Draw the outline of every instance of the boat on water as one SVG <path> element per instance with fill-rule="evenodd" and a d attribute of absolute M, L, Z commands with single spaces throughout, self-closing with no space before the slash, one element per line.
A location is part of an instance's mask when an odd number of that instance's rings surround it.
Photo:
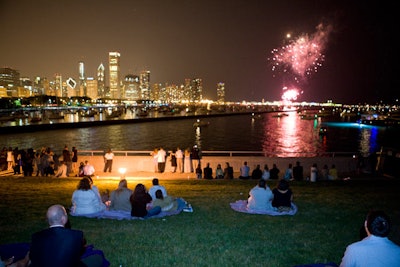
<path fill-rule="evenodd" d="M 79 114 L 80 117 L 93 117 L 98 113 L 94 110 L 87 110 L 89 111 L 84 111 Z"/>
<path fill-rule="evenodd" d="M 274 115 L 272 115 L 272 117 L 276 117 L 279 118 L 289 116 L 288 114 L 284 113 L 278 113 Z"/>
<path fill-rule="evenodd" d="M 208 121 L 202 121 L 198 119 L 197 120 L 194 124 L 193 122 L 193 127 L 197 128 L 198 127 L 205 127 L 210 125 L 210 122 Z"/>

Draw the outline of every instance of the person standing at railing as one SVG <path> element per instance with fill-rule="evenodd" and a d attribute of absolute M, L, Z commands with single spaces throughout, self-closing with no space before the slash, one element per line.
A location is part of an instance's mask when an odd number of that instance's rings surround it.
<path fill-rule="evenodd" d="M 182 173 L 183 173 L 183 159 L 184 157 L 183 152 L 178 146 L 175 153 L 175 154 L 177 162 L 177 172 Z"/>
<path fill-rule="evenodd" d="M 105 153 L 104 158 L 105 161 L 104 172 L 107 172 L 107 169 L 111 174 L 112 170 L 112 167 L 114 155 L 112 151 L 110 150 L 112 149 L 107 149 L 109 150 Z"/>
<path fill-rule="evenodd" d="M 72 172 L 76 174 L 77 172 L 78 174 L 78 152 L 75 146 L 73 147 L 72 148 L 71 154 L 72 164 Z"/>
<path fill-rule="evenodd" d="M 195 170 L 199 164 L 200 166 L 201 164 L 201 153 L 200 148 L 196 145 L 194 145 L 191 151 L 191 153 L 192 169 Z"/>
<path fill-rule="evenodd" d="M 192 172 L 192 168 L 191 155 L 189 148 L 187 148 L 186 150 L 185 148 L 184 155 L 184 172 L 186 173 L 190 173 Z"/>
<path fill-rule="evenodd" d="M 158 170 L 161 174 L 162 173 L 165 171 L 166 160 L 167 154 L 163 147 L 160 147 L 158 151 L 157 157 L 158 161 Z"/>

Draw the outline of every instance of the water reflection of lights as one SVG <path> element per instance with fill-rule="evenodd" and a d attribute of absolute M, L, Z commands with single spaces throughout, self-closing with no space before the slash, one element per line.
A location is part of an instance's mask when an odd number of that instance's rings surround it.
<path fill-rule="evenodd" d="M 327 122 L 323 124 L 331 127 L 355 128 L 359 128 L 359 140 L 360 138 L 359 149 L 360 153 L 364 156 L 368 156 L 372 152 L 379 151 L 378 138 L 379 130 L 385 127 L 367 125 L 353 122 Z"/>
<path fill-rule="evenodd" d="M 272 115 L 267 116 L 264 125 L 264 132 L 263 151 L 279 151 L 275 156 L 283 157 L 290 156 L 290 157 L 302 155 L 305 156 L 303 152 L 307 152 L 309 156 L 313 156 L 317 153 L 323 151 L 316 144 L 318 137 L 318 133 L 314 126 L 315 122 L 313 121 L 308 121 L 300 120 L 296 112 L 288 112 L 288 116 L 276 118 L 272 117 Z M 314 121 L 318 124 L 318 119 Z M 300 153 L 293 153 L 298 152 Z"/>
<path fill-rule="evenodd" d="M 201 146 L 201 127 L 196 127 L 195 134 L 195 144 L 197 144 L 200 148 Z"/>

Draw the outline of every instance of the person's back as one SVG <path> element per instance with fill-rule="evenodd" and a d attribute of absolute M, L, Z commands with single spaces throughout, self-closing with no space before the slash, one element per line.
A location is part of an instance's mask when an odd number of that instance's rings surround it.
<path fill-rule="evenodd" d="M 232 168 L 228 162 L 227 161 L 226 166 L 224 170 L 224 179 L 234 179 L 234 175 L 233 166 Z"/>
<path fill-rule="evenodd" d="M 212 168 L 211 168 L 209 163 L 207 163 L 207 164 L 203 171 L 204 177 L 204 179 L 213 179 L 212 174 L 213 173 Z"/>
<path fill-rule="evenodd" d="M 243 165 L 240 168 L 240 174 L 239 178 L 242 179 L 249 179 L 250 177 L 250 170 L 249 165 L 248 167 L 246 160 Z"/>
<path fill-rule="evenodd" d="M 289 187 L 289 183 L 286 179 L 281 179 L 279 182 L 277 187 L 272 190 L 274 197 L 272 201 L 272 206 L 280 209 L 281 210 L 290 209 L 291 207 L 291 203 L 293 199 L 293 194 L 290 188 Z"/>
<path fill-rule="evenodd" d="M 48 220 L 50 225 L 50 228 L 41 231 L 33 234 L 32 237 L 29 256 L 31 262 L 30 267 L 68 267 L 87 266 L 80 261 L 81 256 L 84 251 L 84 237 L 82 231 L 63 228 L 67 221 L 67 217 L 65 209 L 59 205 L 55 205 L 50 207 L 47 213 Z"/>
<path fill-rule="evenodd" d="M 130 198 L 133 192 L 131 189 L 127 188 L 127 181 L 126 179 L 122 179 L 121 181 L 120 179 L 119 185 L 117 189 L 111 192 L 110 197 L 111 202 L 110 206 L 110 210 L 114 210 L 131 211 L 131 207 Z"/>
<path fill-rule="evenodd" d="M 273 166 L 270 170 L 270 179 L 277 179 L 279 178 L 279 174 L 280 170 L 277 168 L 276 164 L 273 164 Z"/>
<path fill-rule="evenodd" d="M 85 161 L 85 165 L 83 166 L 83 170 L 84 176 L 93 176 L 95 171 L 94 166 L 92 165 L 87 161 Z"/>
<path fill-rule="evenodd" d="M 260 211 L 264 211 L 273 210 L 271 202 L 273 198 L 273 194 L 269 187 L 266 185 L 266 181 L 262 179 L 260 179 L 258 185 L 251 189 L 249 193 L 247 208 L 253 210 Z"/>
<path fill-rule="evenodd" d="M 159 180 L 158 178 L 154 178 L 152 181 L 153 186 L 149 188 L 148 192 L 152 199 L 156 199 L 156 191 L 160 189 L 162 192 L 164 197 L 166 197 L 168 195 L 165 187 L 159 184 Z"/>
<path fill-rule="evenodd" d="M 297 161 L 295 166 L 293 168 L 293 178 L 298 181 L 304 180 L 303 179 L 303 166 L 301 166 L 299 161 Z"/>
<path fill-rule="evenodd" d="M 178 206 L 178 201 L 170 196 L 166 196 L 164 197 L 161 190 L 157 190 L 156 193 L 156 198 L 152 200 L 153 206 L 157 206 L 161 207 L 161 210 L 164 211 L 173 211 L 177 210 Z"/>
<path fill-rule="evenodd" d="M 263 175 L 261 168 L 260 170 L 260 165 L 257 165 L 255 169 L 253 171 L 251 177 L 253 179 L 258 180 L 262 178 L 262 173 Z"/>
<path fill-rule="evenodd" d="M 74 191 L 72 197 L 72 201 L 71 214 L 78 215 L 82 215 L 95 213 L 106 210 L 106 206 L 102 203 L 98 193 L 97 193 L 91 189 L 90 181 L 85 177 L 80 180 L 77 190 Z"/>
<path fill-rule="evenodd" d="M 400 267 L 400 246 L 388 239 L 391 226 L 389 218 L 383 211 L 370 211 L 364 224 L 364 226 L 368 236 L 360 241 L 351 244 L 347 247 L 341 262 L 340 267 Z"/>

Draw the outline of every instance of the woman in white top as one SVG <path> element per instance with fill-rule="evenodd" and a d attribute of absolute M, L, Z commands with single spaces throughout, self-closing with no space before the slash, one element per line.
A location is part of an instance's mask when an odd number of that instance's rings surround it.
<path fill-rule="evenodd" d="M 77 187 L 77 190 L 73 191 L 72 200 L 71 215 L 82 215 L 91 214 L 103 211 L 106 209 L 106 205 L 100 200 L 97 193 L 91 189 L 91 185 L 90 181 L 87 177 L 83 177 L 80 181 Z"/>

